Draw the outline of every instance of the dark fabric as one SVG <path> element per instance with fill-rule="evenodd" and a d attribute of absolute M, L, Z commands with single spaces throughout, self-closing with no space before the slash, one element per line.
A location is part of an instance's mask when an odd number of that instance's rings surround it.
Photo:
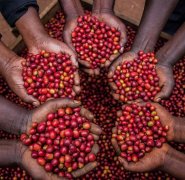
<path fill-rule="evenodd" d="M 0 0 L 0 10 L 5 19 L 6 19 L 10 26 L 14 26 L 16 21 L 23 15 L 25 14 L 28 8 L 29 7 L 31 6 L 37 8 L 35 9 L 39 10 L 39 8 L 37 4 L 36 0 Z"/>
<path fill-rule="evenodd" d="M 185 0 L 180 0 L 172 14 L 169 19 L 164 29 L 164 31 L 172 35 L 176 32 L 179 27 L 185 22 Z"/>

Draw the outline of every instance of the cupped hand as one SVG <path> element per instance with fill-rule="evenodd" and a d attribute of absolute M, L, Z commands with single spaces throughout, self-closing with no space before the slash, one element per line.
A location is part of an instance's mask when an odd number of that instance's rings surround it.
<path fill-rule="evenodd" d="M 146 155 L 137 162 L 127 162 L 126 160 L 119 156 L 118 159 L 125 169 L 130 171 L 141 172 L 145 172 L 150 171 L 155 169 L 159 169 L 163 167 L 165 159 L 170 148 L 170 147 L 167 143 L 163 144 L 161 148 L 153 148 L 151 152 L 150 153 L 146 153 Z"/>
<path fill-rule="evenodd" d="M 125 53 L 117 58 L 111 65 L 109 68 L 108 79 L 109 77 L 109 85 L 111 86 L 112 90 L 112 94 L 115 99 L 117 100 L 121 99 L 119 97 L 120 95 L 115 93 L 115 92 L 117 89 L 117 87 L 115 83 L 111 80 L 117 67 L 118 66 L 127 61 L 132 61 L 137 57 L 137 53 L 136 53 L 132 51 Z"/>
<path fill-rule="evenodd" d="M 31 157 L 31 152 L 28 147 L 25 146 L 21 143 L 18 144 L 19 150 L 18 148 L 19 158 L 19 165 L 25 169 L 33 179 L 44 180 L 66 180 L 66 178 L 63 178 L 51 173 L 46 172 L 44 168 L 38 164 L 36 160 Z"/>
<path fill-rule="evenodd" d="M 68 99 L 54 99 L 56 100 L 51 100 L 47 102 L 31 112 L 28 118 L 29 120 L 27 126 L 27 133 L 29 133 L 29 131 L 32 125 L 32 123 L 37 122 L 37 123 L 41 122 L 45 120 L 48 113 L 56 112 L 59 108 L 71 107 L 73 108 L 78 107 L 82 104 L 78 101 L 76 101 Z M 80 114 L 86 118 L 90 121 L 91 121 L 91 126 L 90 131 L 94 137 L 94 138 L 96 142 L 99 138 L 99 134 L 100 135 L 102 131 L 100 127 L 93 123 L 92 122 L 93 118 L 94 118 L 93 114 L 86 109 L 82 107 L 81 108 Z M 98 163 L 95 161 L 87 164 L 82 168 L 72 172 L 73 177 L 78 177 L 82 175 L 87 173 L 96 167 L 97 167 Z M 95 143 L 92 149 L 91 153 L 93 153 L 96 155 L 99 151 L 99 146 Z"/>
<path fill-rule="evenodd" d="M 158 102 L 162 99 L 168 98 L 172 92 L 175 82 L 174 83 L 173 71 L 172 66 L 163 65 L 159 64 L 157 64 L 156 67 L 157 74 L 159 78 L 159 86 L 162 88 L 160 92 L 155 96 L 154 101 L 157 102 Z"/>
<path fill-rule="evenodd" d="M 24 101 L 28 103 L 32 103 L 34 106 L 38 106 L 39 105 L 39 101 L 32 96 L 27 94 L 26 90 L 24 87 L 24 83 L 22 75 L 22 63 L 26 60 L 20 57 L 15 54 L 10 59 L 6 60 L 5 59 L 1 65 L 1 70 L 2 75 L 5 79 L 12 91 L 17 95 Z"/>
<path fill-rule="evenodd" d="M 153 170 L 158 168 L 162 168 L 162 167 L 164 164 L 165 157 L 167 154 L 167 153 L 170 148 L 170 147 L 167 143 L 163 144 L 161 148 L 153 148 L 151 152 L 147 153 L 146 153 L 144 157 L 138 160 L 140 161 L 136 162 L 129 162 L 120 156 L 121 152 L 120 148 L 117 142 L 116 138 L 113 137 L 111 140 L 113 146 L 116 152 L 119 157 L 118 158 L 119 161 L 123 166 L 126 170 L 140 172 L 144 172 Z M 114 127 L 112 131 L 113 134 L 115 134 L 117 133 L 117 129 Z"/>
<path fill-rule="evenodd" d="M 74 85 L 73 89 L 75 94 L 79 94 L 80 90 L 80 79 L 78 71 L 78 63 L 76 59 L 76 55 L 74 51 L 71 49 L 64 43 L 55 39 L 51 38 L 47 35 L 43 35 L 42 37 L 38 38 L 37 42 L 32 46 L 29 49 L 29 53 L 37 54 L 44 50 L 48 52 L 61 53 L 69 54 L 71 56 L 71 60 L 74 66 L 77 67 L 76 72 L 74 74 Z"/>
<path fill-rule="evenodd" d="M 104 22 L 111 27 L 113 27 L 117 29 L 121 34 L 120 39 L 120 45 L 121 49 L 120 49 L 119 53 L 111 55 L 110 59 L 102 66 L 104 67 L 109 67 L 112 62 L 122 53 L 123 53 L 124 48 L 124 44 L 125 44 L 127 40 L 126 33 L 126 28 L 122 21 L 111 12 L 104 12 L 100 13 L 94 12 L 91 14 L 99 19 L 99 20 Z M 90 64 L 87 62 L 81 61 L 81 62 L 85 67 L 82 69 L 86 72 L 91 75 L 98 75 L 100 72 L 100 68 L 92 69 L 90 69 Z"/>

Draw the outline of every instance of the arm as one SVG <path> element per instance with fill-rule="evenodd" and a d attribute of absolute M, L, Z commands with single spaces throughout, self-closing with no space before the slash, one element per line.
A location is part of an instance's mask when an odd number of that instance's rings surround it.
<path fill-rule="evenodd" d="M 169 97 L 173 89 L 175 82 L 174 83 L 173 72 L 173 66 L 185 53 L 185 40 L 184 42 L 185 36 L 185 22 L 178 30 L 172 38 L 157 52 L 156 56 L 159 61 L 157 65 L 157 73 L 159 77 L 159 81 L 160 85 L 162 88 L 160 92 L 156 95 L 155 100 L 155 101 L 159 102 L 160 100 L 161 99 Z"/>
<path fill-rule="evenodd" d="M 12 51 L 10 50 L 0 41 L 0 74 L 4 77 L 12 91 L 19 96 L 22 100 L 26 102 L 31 103 L 34 105 L 38 105 L 40 103 L 32 96 L 28 95 L 24 87 L 24 84 L 22 76 L 22 62 L 26 60 L 18 56 Z"/>
<path fill-rule="evenodd" d="M 28 116 L 28 111 L 25 109 L 18 106 L 7 100 L 1 96 L 0 97 L 0 112 L 1 116 L 0 117 L 0 127 L 1 129 L 11 133 L 18 134 L 22 133 L 26 131 L 27 124 L 29 119 Z"/>
<path fill-rule="evenodd" d="M 113 10 L 114 0 L 107 0 L 109 1 L 105 0 L 94 0 L 93 3 L 93 12 L 96 13 L 110 12 L 113 13 Z"/>
<path fill-rule="evenodd" d="M 59 0 L 60 3 L 63 8 L 64 11 L 67 17 L 66 17 L 68 22 L 69 19 L 74 19 L 72 18 L 77 17 L 80 15 L 83 15 L 83 9 L 81 5 L 80 0 Z"/>
<path fill-rule="evenodd" d="M 185 23 L 183 23 L 183 24 L 169 41 L 158 51 L 156 55 L 159 61 L 158 65 L 159 64 L 160 64 L 168 66 L 173 66 L 185 53 L 185 40 L 184 42 L 185 36 Z"/>
<path fill-rule="evenodd" d="M 185 177 L 184 168 L 185 170 L 185 154 L 180 152 L 176 150 L 171 147 L 170 147 L 166 155 L 164 160 L 164 164 L 162 168 L 160 169 L 170 174 L 175 177 L 180 179 L 184 179 Z"/>
<path fill-rule="evenodd" d="M 18 145 L 17 141 L 11 140 L 0 140 L 0 167 L 3 166 L 7 166 L 13 164 L 15 164 L 19 162 L 19 156 L 18 149 L 19 145 Z"/>
<path fill-rule="evenodd" d="M 133 45 L 132 50 L 135 52 L 139 52 L 137 51 L 142 50 L 146 52 L 149 51 L 153 51 L 159 35 L 165 24 L 168 19 L 169 16 L 172 12 L 178 2 L 178 0 L 162 0 L 164 1 L 158 0 L 148 0 L 145 5 L 144 10 L 137 34 Z"/>

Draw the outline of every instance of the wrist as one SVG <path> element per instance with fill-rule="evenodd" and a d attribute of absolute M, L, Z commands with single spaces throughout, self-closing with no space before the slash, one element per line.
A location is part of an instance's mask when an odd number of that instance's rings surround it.
<path fill-rule="evenodd" d="M 168 146 L 168 150 L 166 152 L 163 160 L 163 164 L 162 165 L 159 169 L 166 172 L 168 168 L 168 167 L 172 162 L 172 157 L 174 157 L 175 151 L 170 145 L 166 145 Z"/>
<path fill-rule="evenodd" d="M 177 142 L 184 142 L 185 140 L 185 131 L 184 133 L 185 123 L 184 118 L 180 117 L 174 117 L 174 136 L 173 140 Z"/>
<path fill-rule="evenodd" d="M 63 8 L 64 11 L 67 17 L 66 18 L 67 21 L 73 19 L 77 18 L 78 16 L 82 16 L 84 13 L 83 8 L 82 8 L 80 0 L 60 0 L 60 3 Z"/>
<path fill-rule="evenodd" d="M 15 161 L 15 163 L 20 166 L 22 166 L 22 157 L 25 151 L 26 151 L 26 147 L 19 141 L 15 141 L 13 145 L 14 147 L 14 151 L 15 155 L 14 153 Z"/>
<path fill-rule="evenodd" d="M 34 7 L 29 7 L 26 13 L 20 18 L 16 22 L 16 26 L 20 32 L 23 37 L 24 40 L 26 44 L 29 49 L 35 46 L 35 44 L 39 43 L 40 40 L 44 38 L 42 37 L 48 36 L 44 28 L 44 27 L 41 22 L 39 16 L 37 12 Z"/>
<path fill-rule="evenodd" d="M 14 52 L 10 50 L 1 42 L 0 43 L 0 55 L 1 53 L 0 60 L 0 74 L 4 76 L 3 73 L 12 61 L 13 60 L 17 59 L 18 57 Z"/>
<path fill-rule="evenodd" d="M 92 12 L 95 14 L 106 13 L 111 13 L 112 15 L 113 11 L 114 0 L 108 0 L 110 1 L 104 0 L 94 0 L 93 3 L 93 8 Z"/>

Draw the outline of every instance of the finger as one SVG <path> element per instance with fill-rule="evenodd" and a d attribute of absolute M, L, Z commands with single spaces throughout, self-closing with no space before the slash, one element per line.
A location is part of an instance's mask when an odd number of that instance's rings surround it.
<path fill-rule="evenodd" d="M 80 114 L 90 120 L 93 120 L 94 118 L 93 114 L 89 111 L 86 109 L 82 107 L 80 113 Z"/>
<path fill-rule="evenodd" d="M 119 156 L 118 159 L 119 161 L 123 166 L 126 170 L 140 172 L 142 167 L 142 164 L 140 162 L 134 163 L 131 162 L 129 163 L 124 159 L 123 158 Z"/>
<path fill-rule="evenodd" d="M 117 115 L 118 117 L 122 116 L 122 111 L 120 109 L 118 112 L 117 110 Z M 123 106 L 124 108 L 124 105 Z"/>
<path fill-rule="evenodd" d="M 119 94 L 113 93 L 111 93 L 113 97 L 115 100 L 119 100 Z"/>
<path fill-rule="evenodd" d="M 70 55 L 71 56 L 71 60 L 74 66 L 75 65 L 77 67 L 78 67 L 78 63 L 76 53 L 66 45 L 63 43 L 61 43 L 61 47 L 62 47 L 61 51 L 64 53 L 66 53 Z"/>
<path fill-rule="evenodd" d="M 82 65 L 85 66 L 85 67 L 90 69 L 91 68 L 91 64 L 87 61 L 81 60 L 78 58 L 78 62 Z"/>
<path fill-rule="evenodd" d="M 57 99 L 53 99 L 48 101 L 44 104 L 39 107 L 38 109 L 41 111 L 43 109 L 49 110 L 49 112 L 54 112 L 60 108 L 71 107 L 73 108 L 78 107 L 81 105 L 81 102 L 78 101 L 65 98 L 59 98 Z"/>
<path fill-rule="evenodd" d="M 115 83 L 114 82 L 110 82 L 109 84 L 114 91 L 117 90 L 117 87 Z"/>
<path fill-rule="evenodd" d="M 91 123 L 91 127 L 90 130 L 93 134 L 98 135 L 100 135 L 102 132 L 101 128 L 97 125 L 93 123 Z"/>
<path fill-rule="evenodd" d="M 119 64 L 122 62 L 123 58 L 121 57 L 118 58 L 118 59 L 114 61 L 110 67 L 110 70 L 113 74 Z"/>
<path fill-rule="evenodd" d="M 94 73 L 95 75 L 99 75 L 100 73 L 100 69 L 98 68 L 96 69 L 94 69 Z"/>
<path fill-rule="evenodd" d="M 75 94 L 79 94 L 81 90 L 81 87 L 79 86 L 73 86 L 73 92 L 74 90 Z"/>
<path fill-rule="evenodd" d="M 111 77 L 115 74 L 114 73 L 113 71 L 109 71 L 108 74 L 108 78 L 113 78 Z"/>
<path fill-rule="evenodd" d="M 124 48 L 124 46 L 127 41 L 126 29 L 125 26 L 121 28 L 123 29 L 121 31 L 120 29 L 121 35 L 120 40 L 120 44 L 121 48 L 120 51 L 123 52 Z"/>
<path fill-rule="evenodd" d="M 155 102 L 158 102 L 162 99 L 168 98 L 172 92 L 174 84 L 173 80 L 170 81 L 172 82 L 169 82 L 165 83 L 165 84 L 162 88 L 160 92 L 158 93 L 154 99 Z"/>
<path fill-rule="evenodd" d="M 91 153 L 95 153 L 93 154 L 97 155 L 99 151 L 99 147 L 98 144 L 94 144 L 92 148 Z"/>
<path fill-rule="evenodd" d="M 80 79 L 79 72 L 77 70 L 74 74 L 74 84 L 76 85 L 80 85 Z"/>
<path fill-rule="evenodd" d="M 117 58 L 119 58 L 117 57 L 121 54 L 118 52 L 116 53 L 112 55 L 111 54 L 110 61 L 111 62 Z"/>
<path fill-rule="evenodd" d="M 89 172 L 98 166 L 98 163 L 96 162 L 91 162 L 89 163 L 82 168 L 83 169 L 79 169 L 77 170 L 72 172 L 72 176 L 75 178 L 79 177 Z"/>
<path fill-rule="evenodd" d="M 111 63 L 110 59 L 109 61 L 108 59 L 103 66 L 105 67 L 109 67 Z"/>
<path fill-rule="evenodd" d="M 114 137 L 113 139 L 112 137 L 111 142 L 118 156 L 119 154 L 120 156 L 121 151 L 119 147 L 116 139 Z"/>
<path fill-rule="evenodd" d="M 15 92 L 23 101 L 24 101 L 28 103 L 30 103 L 34 105 L 35 106 L 39 106 L 40 104 L 40 103 L 37 99 L 30 95 L 28 95 L 25 89 L 22 84 L 19 84 L 17 90 L 18 88 L 18 92 L 16 89 Z"/>
<path fill-rule="evenodd" d="M 64 29 L 63 36 L 64 41 L 75 53 L 75 48 L 72 43 L 71 34 L 71 32 L 69 32 L 65 30 Z"/>
<path fill-rule="evenodd" d="M 91 76 L 94 76 L 95 74 L 94 70 L 92 69 L 90 69 L 82 68 L 82 70 Z"/>
<path fill-rule="evenodd" d="M 99 139 L 99 135 L 93 134 L 92 134 L 94 138 L 95 141 L 98 141 Z"/>
<path fill-rule="evenodd" d="M 117 129 L 118 128 L 114 127 L 113 126 L 112 131 L 113 134 L 117 134 Z"/>

